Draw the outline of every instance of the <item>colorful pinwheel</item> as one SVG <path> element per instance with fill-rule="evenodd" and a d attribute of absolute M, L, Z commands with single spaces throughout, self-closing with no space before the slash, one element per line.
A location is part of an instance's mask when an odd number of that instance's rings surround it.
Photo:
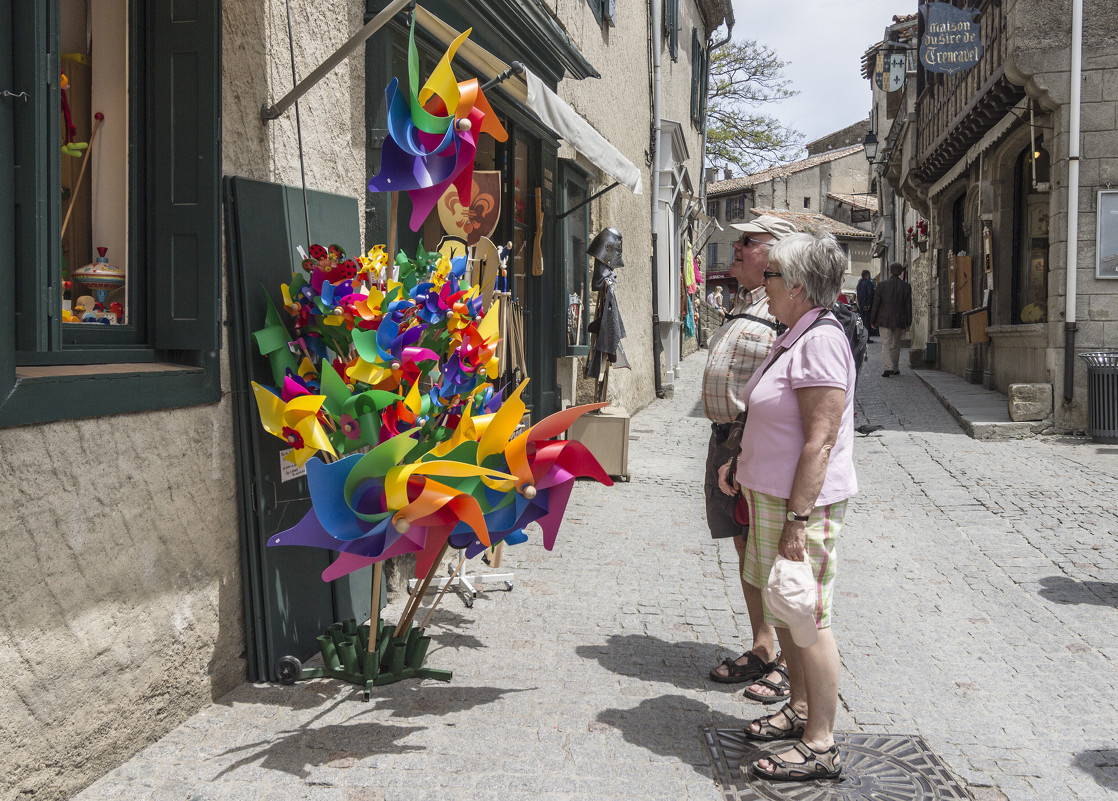
<path fill-rule="evenodd" d="M 386 90 L 388 135 L 384 141 L 380 172 L 368 183 L 371 192 L 408 192 L 413 208 L 409 224 L 412 231 L 418 231 L 448 187 L 454 185 L 461 203 L 468 206 L 472 200 L 473 168 L 477 137 L 483 132 L 502 142 L 507 140 L 507 133 L 489 105 L 477 79 L 456 82 L 451 64 L 456 51 L 473 29 L 468 29 L 454 40 L 424 84 L 419 89 L 419 58 L 414 39 L 414 20 L 409 40 L 408 63 L 408 95 L 401 90 L 398 79 L 393 78 Z"/>

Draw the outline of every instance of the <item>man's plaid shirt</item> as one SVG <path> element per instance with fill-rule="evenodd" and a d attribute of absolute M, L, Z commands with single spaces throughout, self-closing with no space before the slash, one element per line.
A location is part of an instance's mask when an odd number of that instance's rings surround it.
<path fill-rule="evenodd" d="M 754 372 L 768 354 L 777 333 L 772 327 L 745 318 L 728 321 L 715 332 L 708 346 L 708 358 L 703 378 L 702 394 L 705 414 L 713 423 L 731 423 L 745 408 L 743 390 Z M 775 321 L 769 313 L 766 291 L 763 286 L 749 292 L 738 292 L 731 314 L 747 313 L 754 316 Z"/>

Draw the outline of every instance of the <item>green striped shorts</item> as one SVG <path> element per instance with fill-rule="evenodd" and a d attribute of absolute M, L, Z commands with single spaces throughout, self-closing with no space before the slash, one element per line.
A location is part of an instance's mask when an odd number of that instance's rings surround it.
<path fill-rule="evenodd" d="M 764 587 L 776 557 L 787 511 L 787 500 L 748 489 L 743 489 L 748 501 L 750 520 L 750 532 L 747 541 L 742 578 L 753 587 Z M 837 562 L 835 545 L 848 503 L 844 500 L 826 506 L 813 509 L 806 525 L 806 548 L 817 582 L 817 602 L 815 614 L 817 628 L 829 627 Z M 776 627 L 784 627 L 783 623 L 773 616 L 766 605 L 763 616 L 767 623 Z"/>

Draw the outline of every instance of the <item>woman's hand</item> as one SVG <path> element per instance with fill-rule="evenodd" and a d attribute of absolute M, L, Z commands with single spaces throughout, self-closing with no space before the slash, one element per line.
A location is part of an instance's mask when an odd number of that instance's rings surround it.
<path fill-rule="evenodd" d="M 793 561 L 803 561 L 806 555 L 806 527 L 803 522 L 795 521 L 786 521 L 784 525 L 778 546 L 778 553 L 786 559 Z"/>
<path fill-rule="evenodd" d="M 725 495 L 732 496 L 739 492 L 740 486 L 736 480 L 730 476 L 730 470 L 733 462 L 728 462 L 719 467 L 718 472 L 718 487 Z"/>

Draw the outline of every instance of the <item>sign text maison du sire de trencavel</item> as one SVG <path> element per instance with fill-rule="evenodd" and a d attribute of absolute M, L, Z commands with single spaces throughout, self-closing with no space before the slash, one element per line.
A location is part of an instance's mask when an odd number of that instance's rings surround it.
<path fill-rule="evenodd" d="M 980 26 L 975 20 L 976 14 L 973 9 L 959 9 L 947 3 L 939 2 L 926 5 L 927 21 L 920 45 L 920 57 L 924 67 L 930 71 L 951 74 L 967 69 L 975 65 L 981 56 Z"/>

